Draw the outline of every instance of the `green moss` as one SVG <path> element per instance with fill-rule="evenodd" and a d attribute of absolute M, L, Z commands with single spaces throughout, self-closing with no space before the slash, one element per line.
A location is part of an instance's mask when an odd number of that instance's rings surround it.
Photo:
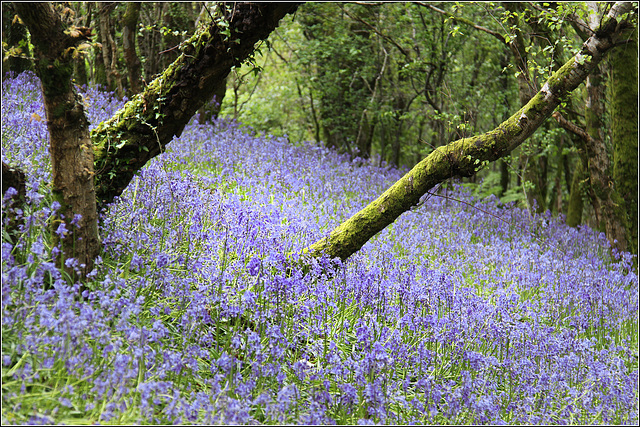
<path fill-rule="evenodd" d="M 638 235 L 637 227 L 638 219 L 638 189 L 637 185 L 638 167 L 637 161 L 638 153 L 638 135 L 637 126 L 638 114 L 637 101 L 638 92 L 637 83 L 638 51 L 636 30 L 629 34 L 627 43 L 614 49 L 610 54 L 611 76 L 610 95 L 611 99 L 612 139 L 614 149 L 613 164 L 613 178 L 615 183 L 614 202 L 621 206 L 619 214 L 623 217 L 626 226 L 628 245 L 630 251 L 637 253 Z"/>

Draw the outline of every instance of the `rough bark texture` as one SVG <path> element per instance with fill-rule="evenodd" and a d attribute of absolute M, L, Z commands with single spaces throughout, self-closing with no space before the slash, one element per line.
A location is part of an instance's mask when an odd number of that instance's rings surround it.
<path fill-rule="evenodd" d="M 317 256 L 323 255 L 345 259 L 358 250 L 372 237 L 413 206 L 417 205 L 421 197 L 437 184 L 451 177 L 473 175 L 484 161 L 495 161 L 510 152 L 532 134 L 552 113 L 559 104 L 562 97 L 579 86 L 602 59 L 603 55 L 612 48 L 619 33 L 627 22 L 618 23 L 615 19 L 634 8 L 633 3 L 625 2 L 614 5 L 596 33 L 585 42 L 581 51 L 550 77 L 537 94 L 519 111 L 494 130 L 478 136 L 457 140 L 435 150 L 378 198 L 335 229 L 327 236 L 302 251 L 306 254 Z"/>
<path fill-rule="evenodd" d="M 127 67 L 129 82 L 129 90 L 131 95 L 139 93 L 142 89 L 142 75 L 141 77 L 142 66 L 141 62 L 136 53 L 136 39 L 137 29 L 141 6 L 141 2 L 132 2 L 127 4 L 127 8 L 123 17 L 123 44 L 124 56 Z"/>
<path fill-rule="evenodd" d="M 215 23 L 203 28 L 181 45 L 178 59 L 110 119 L 100 124 L 92 133 L 96 164 L 96 190 L 99 204 L 109 203 L 124 190 L 136 172 L 152 158 L 161 153 L 174 136 L 179 136 L 190 119 L 201 106 L 210 99 L 224 81 L 233 66 L 241 64 L 254 50 L 255 43 L 266 38 L 277 25 L 280 19 L 297 8 L 297 3 L 237 3 L 222 7 L 227 30 Z"/>
<path fill-rule="evenodd" d="M 81 265 L 81 274 L 90 271 L 100 246 L 97 229 L 97 218 L 94 186 L 93 153 L 86 116 L 71 81 L 73 70 L 73 53 L 76 45 L 87 38 L 90 31 L 85 28 L 70 27 L 62 22 L 60 16 L 50 3 L 16 3 L 17 12 L 29 29 L 36 52 L 36 71 L 41 81 L 48 129 L 50 136 L 50 152 L 52 164 L 52 195 L 61 206 L 52 222 L 52 233 L 55 244 L 60 237 L 64 256 L 58 257 L 58 264 L 63 267 L 65 259 L 76 258 Z M 74 268 L 66 267 L 68 272 L 75 278 Z M 78 221 L 73 221 L 75 213 L 83 217 Z M 62 234 L 61 223 L 68 231 Z"/>
<path fill-rule="evenodd" d="M 627 250 L 637 254 L 638 250 L 638 134 L 637 128 L 638 118 L 638 56 L 637 29 L 627 35 L 628 39 L 627 43 L 612 50 L 609 56 L 609 63 L 611 67 L 611 99 L 612 139 L 614 151 L 613 178 L 618 196 L 622 206 L 616 206 L 625 217 Z"/>
<path fill-rule="evenodd" d="M 605 232 L 612 245 L 622 250 L 626 250 L 627 244 L 625 234 L 626 227 L 622 202 L 614 184 L 611 164 L 608 151 L 604 142 L 603 123 L 602 118 L 604 114 L 603 104 L 604 98 L 604 88 L 601 82 L 601 73 L 598 66 L 586 80 L 587 98 L 585 112 L 586 130 L 588 137 L 583 138 L 588 161 L 588 166 L 591 188 L 595 195 L 601 214 L 599 218 L 599 225 Z"/>

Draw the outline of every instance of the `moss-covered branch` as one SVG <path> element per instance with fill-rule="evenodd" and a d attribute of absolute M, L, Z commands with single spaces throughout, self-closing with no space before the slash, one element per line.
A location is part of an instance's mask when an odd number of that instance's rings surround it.
<path fill-rule="evenodd" d="M 222 6 L 222 17 L 216 22 L 202 28 L 180 46 L 181 55 L 157 78 L 149 84 L 143 92 L 137 95 L 110 119 L 100 124 L 91 134 L 94 145 L 96 177 L 96 194 L 99 204 L 109 203 L 124 190 L 136 172 L 152 158 L 162 152 L 173 137 L 181 134 L 185 126 L 200 107 L 209 100 L 224 82 L 232 67 L 241 64 L 254 50 L 256 42 L 266 39 L 282 17 L 296 9 L 297 3 L 235 3 L 227 7 Z"/>
<path fill-rule="evenodd" d="M 326 255 L 344 260 L 357 251 L 372 237 L 394 221 L 400 215 L 418 203 L 421 197 L 438 183 L 455 176 L 471 176 L 486 162 L 494 161 L 508 154 L 530 136 L 553 112 L 563 97 L 579 86 L 602 59 L 603 55 L 614 46 L 616 37 L 627 24 L 630 12 L 634 11 L 634 3 L 622 2 L 614 5 L 594 36 L 587 40 L 580 51 L 546 81 L 542 88 L 525 106 L 495 129 L 479 136 L 457 140 L 435 150 L 379 197 L 334 230 L 326 237 L 306 248 L 303 252 L 315 256 Z"/>

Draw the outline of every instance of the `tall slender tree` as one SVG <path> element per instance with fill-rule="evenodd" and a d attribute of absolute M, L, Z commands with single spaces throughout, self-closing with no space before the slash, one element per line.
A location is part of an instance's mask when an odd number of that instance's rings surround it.
<path fill-rule="evenodd" d="M 136 39 L 137 29 L 141 6 L 141 2 L 131 2 L 127 4 L 125 13 L 123 17 L 123 44 L 124 56 L 127 67 L 129 82 L 129 91 L 131 95 L 139 93 L 142 89 L 142 64 L 136 52 Z"/>

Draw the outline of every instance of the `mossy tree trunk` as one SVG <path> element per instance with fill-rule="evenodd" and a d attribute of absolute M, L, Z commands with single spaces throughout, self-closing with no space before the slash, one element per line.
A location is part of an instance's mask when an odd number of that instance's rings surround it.
<path fill-rule="evenodd" d="M 585 112 L 586 131 L 589 137 L 584 138 L 589 170 L 591 188 L 595 195 L 600 212 L 599 219 L 599 225 L 605 232 L 612 245 L 624 251 L 627 247 L 625 232 L 626 226 L 623 203 L 614 184 L 613 172 L 608 150 L 604 141 L 603 122 L 604 110 L 603 106 L 604 98 L 604 87 L 602 83 L 601 72 L 597 66 L 586 81 L 587 97 Z"/>
<path fill-rule="evenodd" d="M 127 4 L 126 10 L 123 19 L 123 46 L 124 54 L 129 80 L 129 88 L 130 96 L 139 93 L 142 89 L 142 64 L 136 52 L 136 36 L 138 29 L 138 23 L 141 6 L 141 2 L 132 2 Z"/>
<path fill-rule="evenodd" d="M 638 118 L 638 76 L 637 72 L 638 60 L 637 29 L 627 34 L 626 43 L 612 50 L 609 55 L 609 63 L 611 70 L 610 91 L 611 103 L 611 133 L 614 153 L 613 172 L 613 177 L 621 206 L 616 206 L 620 216 L 625 216 L 627 250 L 637 254 L 638 248 L 638 188 L 637 184 L 638 174 L 638 132 L 637 128 Z"/>
<path fill-rule="evenodd" d="M 371 238 L 390 224 L 400 215 L 419 203 L 420 198 L 436 185 L 453 176 L 472 176 L 486 162 L 494 161 L 506 155 L 530 136 L 553 112 L 564 96 L 578 87 L 601 61 L 604 54 L 612 48 L 622 30 L 628 26 L 629 13 L 634 9 L 634 3 L 622 2 L 613 6 L 593 36 L 586 41 L 581 50 L 548 79 L 542 87 L 526 105 L 495 129 L 484 134 L 455 141 L 436 149 L 378 198 L 335 229 L 326 237 L 304 249 L 303 253 L 315 256 L 326 255 L 344 260 L 357 251 Z"/>
<path fill-rule="evenodd" d="M 99 252 L 100 244 L 98 236 L 94 178 L 92 145 L 89 134 L 89 125 L 81 103 L 71 81 L 73 73 L 73 55 L 78 44 L 89 37 L 90 30 L 86 28 L 77 28 L 63 22 L 60 15 L 50 3 L 15 3 L 16 10 L 29 29 L 36 56 L 36 71 L 41 81 L 48 130 L 50 135 L 50 151 L 52 166 L 52 191 L 54 199 L 61 205 L 55 214 L 51 224 L 55 244 L 61 242 L 62 255 L 57 258 L 57 265 L 64 268 L 72 277 L 76 277 L 74 266 L 64 262 L 71 257 L 78 261 L 79 272 L 83 275 L 91 271 L 94 259 Z"/>
<path fill-rule="evenodd" d="M 99 204 L 109 203 L 125 189 L 137 171 L 152 158 L 164 151 L 166 146 L 175 136 L 179 136 L 193 115 L 220 89 L 232 67 L 240 65 L 253 51 L 257 42 L 266 39 L 284 16 L 297 8 L 297 3 L 236 3 L 222 9 L 220 20 L 225 20 L 225 25 L 219 25 L 215 22 L 201 29 L 181 45 L 178 59 L 110 119 L 101 123 L 91 134 L 95 149 L 96 193 Z"/>

